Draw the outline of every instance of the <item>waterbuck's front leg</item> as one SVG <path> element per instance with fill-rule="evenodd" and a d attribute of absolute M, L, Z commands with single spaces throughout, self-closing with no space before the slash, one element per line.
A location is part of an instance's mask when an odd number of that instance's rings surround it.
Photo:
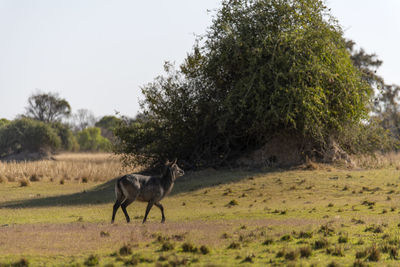
<path fill-rule="evenodd" d="M 146 209 L 145 216 L 142 223 L 145 223 L 147 219 L 148 214 L 152 207 L 154 203 L 151 201 L 150 202 L 149 201 Z"/>
<path fill-rule="evenodd" d="M 161 202 L 160 204 L 159 202 L 154 204 L 161 210 L 162 218 L 161 223 L 164 223 L 165 222 L 164 209 L 162 205 L 161 206 Z"/>

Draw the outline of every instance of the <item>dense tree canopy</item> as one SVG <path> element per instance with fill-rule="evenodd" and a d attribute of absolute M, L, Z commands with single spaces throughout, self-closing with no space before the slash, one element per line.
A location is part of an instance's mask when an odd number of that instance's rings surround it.
<path fill-rule="evenodd" d="M 178 71 L 169 64 L 164 65 L 168 74 L 141 88 L 145 99 L 141 102 L 144 116 L 133 123 L 122 126 L 116 131 L 120 141 L 119 152 L 132 153 L 135 163 L 155 163 L 167 158 L 178 157 L 196 165 L 219 164 L 244 152 L 261 146 L 275 135 L 292 135 L 308 140 L 319 150 L 333 137 L 339 139 L 344 130 L 360 127 L 362 120 L 367 118 L 373 92 L 367 72 L 353 63 L 358 58 L 352 58 L 340 27 L 335 19 L 331 17 L 323 1 L 315 0 L 282 1 L 277 0 L 225 0 L 216 14 L 207 34 L 200 39 Z"/>
<path fill-rule="evenodd" d="M 61 146 L 61 140 L 56 131 L 50 125 L 40 121 L 25 118 L 12 121 L 0 128 L 0 158 L 6 156 L 24 152 L 37 152 L 46 153 L 58 150 Z"/>

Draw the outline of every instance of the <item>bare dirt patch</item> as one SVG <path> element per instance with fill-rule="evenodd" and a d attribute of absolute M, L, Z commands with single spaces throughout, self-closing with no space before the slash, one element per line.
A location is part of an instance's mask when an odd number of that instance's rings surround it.
<path fill-rule="evenodd" d="M 168 222 L 164 224 L 153 222 L 144 224 L 138 223 L 127 224 L 89 223 L 54 224 L 32 224 L 0 226 L 0 251 L 4 254 L 32 254 L 45 256 L 48 255 L 60 255 L 69 256 L 93 253 L 99 251 L 112 252 L 124 244 L 134 244 L 139 245 L 154 241 L 156 233 L 159 233 L 172 239 L 177 236 L 190 240 L 196 240 L 197 244 L 205 243 L 213 247 L 226 243 L 226 240 L 219 238 L 226 232 L 234 232 L 244 225 L 249 229 L 264 227 L 268 232 L 268 227 L 275 226 L 281 227 L 285 225 L 290 228 L 302 225 L 312 225 L 316 226 L 320 224 L 320 220 L 289 218 L 284 220 L 266 219 L 215 221 Z"/>

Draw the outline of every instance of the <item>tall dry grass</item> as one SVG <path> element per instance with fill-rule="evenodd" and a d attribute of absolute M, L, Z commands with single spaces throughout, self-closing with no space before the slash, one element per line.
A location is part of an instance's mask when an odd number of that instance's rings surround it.
<path fill-rule="evenodd" d="M 373 169 L 388 168 L 393 167 L 397 169 L 400 169 L 400 153 L 392 152 L 391 153 L 387 153 L 383 154 L 379 153 L 376 153 L 372 155 L 360 155 L 352 156 L 352 159 L 357 167 L 364 169 Z"/>
<path fill-rule="evenodd" d="M 27 161 L 23 162 L 0 162 L 0 182 L 10 181 L 9 182 L 28 180 L 33 182 L 38 181 L 67 181 L 69 180 L 81 182 L 95 181 L 93 182 L 106 181 L 126 173 L 137 171 L 137 170 L 127 167 L 123 167 L 118 156 L 108 153 L 64 153 L 54 156 L 54 160 Z"/>

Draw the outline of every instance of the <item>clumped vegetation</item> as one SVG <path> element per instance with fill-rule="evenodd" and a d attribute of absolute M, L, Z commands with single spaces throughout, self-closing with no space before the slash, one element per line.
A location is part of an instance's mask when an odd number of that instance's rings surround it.
<path fill-rule="evenodd" d="M 131 246 L 127 245 L 122 246 L 119 250 L 119 255 L 123 256 L 130 255 L 132 254 L 132 250 Z"/>
<path fill-rule="evenodd" d="M 174 245 L 173 243 L 167 240 L 165 241 L 163 241 L 160 249 L 162 251 L 168 251 L 173 250 L 175 246 Z"/>
<path fill-rule="evenodd" d="M 120 141 L 116 152 L 127 154 L 126 161 L 135 164 L 154 164 L 162 162 L 166 158 L 178 157 L 191 167 L 216 166 L 233 161 L 243 154 L 260 148 L 278 136 L 302 147 L 301 153 L 313 158 L 328 160 L 332 148 L 336 143 L 349 152 L 356 153 L 382 149 L 388 135 L 373 119 L 367 124 L 373 93 L 373 80 L 369 67 L 374 68 L 380 65 L 362 61 L 368 56 L 362 57 L 353 47 L 355 43 L 345 42 L 341 28 L 322 1 L 309 0 L 293 1 L 260 1 L 243 0 L 239 1 L 222 1 L 222 7 L 217 11 L 211 26 L 177 71 L 171 64 L 165 64 L 166 76 L 161 76 L 142 88 L 144 99 L 142 103 L 142 113 L 133 121 L 128 120 L 115 130 Z M 268 161 L 272 164 L 281 160 L 272 154 Z"/>
<path fill-rule="evenodd" d="M 99 263 L 99 259 L 97 255 L 90 255 L 86 260 L 84 263 L 86 266 L 97 266 Z"/>

